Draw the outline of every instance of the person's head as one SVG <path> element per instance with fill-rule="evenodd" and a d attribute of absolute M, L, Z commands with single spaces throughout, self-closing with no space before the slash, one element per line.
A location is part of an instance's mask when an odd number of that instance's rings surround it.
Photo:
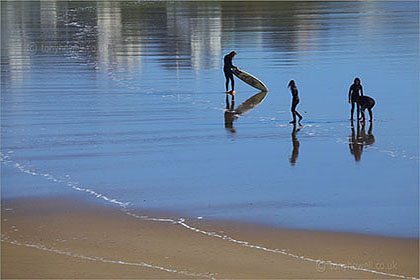
<path fill-rule="evenodd" d="M 356 85 L 360 85 L 360 80 L 357 76 L 354 80 L 354 82 Z"/>
<path fill-rule="evenodd" d="M 290 80 L 290 83 L 289 81 L 288 86 L 289 88 L 295 86 L 296 85 L 294 80 Z"/>
<path fill-rule="evenodd" d="M 229 54 L 229 56 L 233 58 L 234 57 L 236 56 L 236 52 L 235 51 L 231 51 Z"/>

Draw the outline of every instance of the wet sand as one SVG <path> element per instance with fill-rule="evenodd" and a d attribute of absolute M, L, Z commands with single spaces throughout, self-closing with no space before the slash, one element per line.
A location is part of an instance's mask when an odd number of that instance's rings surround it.
<path fill-rule="evenodd" d="M 418 239 L 393 238 L 353 234 L 313 231 L 281 230 L 258 225 L 189 219 L 182 223 L 167 221 L 152 221 L 131 216 L 119 208 L 107 207 L 76 198 L 21 198 L 2 201 L 2 231 L 1 278 L 134 278 L 139 279 L 196 278 L 234 278 L 238 279 L 251 278 L 265 279 L 292 278 L 357 278 L 362 279 L 375 278 L 418 277 Z M 179 220 L 173 214 L 137 212 L 132 215 L 155 217 L 169 217 L 173 220 Z M 351 267 L 336 266 L 331 263 L 351 265 Z M 315 260 L 331 261 L 323 264 Z"/>

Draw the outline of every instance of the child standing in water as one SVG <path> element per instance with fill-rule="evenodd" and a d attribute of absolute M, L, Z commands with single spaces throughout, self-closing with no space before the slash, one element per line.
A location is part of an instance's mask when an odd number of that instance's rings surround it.
<path fill-rule="evenodd" d="M 357 101 L 361 95 L 362 97 L 363 95 L 363 88 L 361 84 L 360 80 L 357 76 L 354 80 L 354 82 L 351 86 L 349 90 L 349 94 L 348 95 L 349 99 L 349 103 L 351 103 L 351 116 L 350 120 L 353 121 L 354 107 L 357 106 L 357 121 L 359 118 L 359 106 L 357 102 Z M 360 95 L 359 94 L 360 91 Z"/>
<path fill-rule="evenodd" d="M 294 80 L 291 80 L 288 85 L 289 89 L 290 88 L 292 96 L 292 101 L 291 110 L 293 118 L 293 120 L 288 123 L 295 124 L 296 124 L 296 115 L 298 116 L 299 120 L 298 122 L 300 123 L 303 118 L 296 110 L 296 108 L 300 100 L 299 101 L 298 91 Z"/>
<path fill-rule="evenodd" d="M 233 94 L 237 94 L 236 93 L 234 90 L 234 81 L 232 69 L 238 69 L 238 67 L 234 66 L 232 62 L 233 58 L 236 56 L 236 52 L 234 51 L 232 51 L 224 57 L 224 68 L 223 68 L 226 80 L 226 94 L 230 93 L 229 92 L 228 88 L 229 84 L 229 80 L 231 81 L 232 89 L 231 93 Z"/>

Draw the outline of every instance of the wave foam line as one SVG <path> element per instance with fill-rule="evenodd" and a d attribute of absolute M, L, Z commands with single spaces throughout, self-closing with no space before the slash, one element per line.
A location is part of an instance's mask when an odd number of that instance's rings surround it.
<path fill-rule="evenodd" d="M 58 183 L 62 183 L 75 190 L 85 192 L 96 197 L 117 205 L 123 208 L 127 207 L 129 204 L 129 202 L 123 202 L 116 199 L 112 199 L 105 195 L 97 192 L 91 189 L 82 187 L 80 184 L 73 182 L 68 179 L 63 179 L 57 178 L 50 174 L 41 172 L 35 170 L 18 163 L 11 160 L 9 156 L 0 153 L 0 158 L 1 162 L 8 166 L 12 166 L 22 172 L 34 176 L 40 176 L 44 177 L 48 180 Z"/>
<path fill-rule="evenodd" d="M 74 183 L 60 179 L 58 179 L 47 173 L 36 172 L 18 163 L 14 162 L 6 155 L 0 154 L 0 160 L 6 164 L 13 166 L 21 171 L 21 172 L 35 176 L 43 176 L 52 181 L 64 184 L 76 190 L 86 192 L 111 203 L 118 204 L 126 214 L 135 218 L 147 221 L 163 222 L 167 222 L 181 226 L 194 232 L 217 238 L 241 245 L 245 247 L 261 250 L 272 253 L 280 254 L 297 259 L 317 263 L 317 265 L 327 265 L 339 267 L 350 270 L 366 272 L 386 276 L 404 279 L 414 279 L 419 280 L 418 278 L 383 272 L 350 265 L 337 263 L 330 261 L 301 256 L 287 252 L 286 249 L 274 249 L 268 248 L 258 245 L 251 244 L 246 241 L 241 241 L 225 235 L 221 235 L 214 232 L 208 232 L 190 225 L 186 223 L 185 219 L 181 218 L 178 221 L 170 218 L 156 218 L 145 216 L 140 216 L 130 211 L 127 207 L 130 202 L 121 202 L 115 199 L 111 199 L 106 196 L 96 192 L 90 189 L 84 188 Z"/>
<path fill-rule="evenodd" d="M 129 262 L 118 260 L 106 259 L 102 257 L 97 257 L 87 256 L 67 251 L 63 251 L 58 249 L 50 248 L 44 246 L 40 244 L 22 243 L 16 240 L 12 240 L 6 235 L 2 234 L 0 241 L 19 246 L 23 246 L 37 249 L 58 254 L 86 260 L 103 262 L 104 263 L 108 263 L 124 265 L 143 267 L 151 268 L 152 269 L 159 270 L 172 273 L 182 274 L 187 276 L 207 278 L 210 279 L 216 279 L 212 276 L 215 274 L 210 274 L 196 273 L 185 270 L 178 270 L 150 264 L 142 262 L 140 263 Z"/>
<path fill-rule="evenodd" d="M 168 218 L 164 219 L 158 218 L 152 218 L 145 216 L 139 216 L 131 212 L 127 211 L 125 212 L 131 216 L 139 219 L 151 221 L 166 222 L 170 222 L 174 224 L 177 224 L 187 229 L 198 233 L 217 238 L 241 245 L 245 247 L 261 250 L 268 252 L 280 254 L 297 259 L 317 263 L 318 266 L 325 265 L 333 266 L 342 268 L 344 270 L 351 270 L 372 273 L 380 275 L 387 276 L 404 279 L 409 279 L 418 280 L 418 278 L 412 277 L 408 277 L 401 275 L 382 272 L 346 264 L 337 263 L 330 261 L 312 258 L 304 256 L 300 256 L 289 252 L 285 249 L 274 249 L 268 248 L 258 245 L 251 244 L 246 241 L 238 240 L 226 235 L 221 235 L 214 232 L 208 232 L 198 228 L 192 226 L 187 224 L 183 218 L 176 220 Z"/>

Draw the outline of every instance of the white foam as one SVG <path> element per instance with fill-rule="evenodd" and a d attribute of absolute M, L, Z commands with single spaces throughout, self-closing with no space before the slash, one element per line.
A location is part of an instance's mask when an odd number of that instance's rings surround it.
<path fill-rule="evenodd" d="M 296 254 L 290 253 L 288 249 L 273 249 L 258 245 L 251 244 L 247 241 L 242 241 L 226 235 L 222 235 L 214 232 L 209 232 L 192 226 L 186 223 L 185 219 L 181 218 L 177 220 L 170 218 L 156 218 L 143 215 L 141 217 L 128 208 L 129 202 L 122 202 L 116 199 L 110 198 L 91 189 L 82 187 L 78 184 L 71 182 L 68 175 L 66 175 L 67 181 L 62 179 L 58 179 L 47 173 L 38 172 L 28 169 L 24 166 L 11 160 L 9 156 L 0 153 L 0 158 L 3 163 L 15 167 L 22 172 L 28 174 L 35 176 L 43 176 L 52 181 L 65 184 L 73 189 L 91 194 L 98 198 L 104 199 L 108 202 L 119 205 L 126 214 L 135 218 L 148 221 L 161 222 L 166 222 L 181 226 L 194 232 L 228 241 L 246 247 L 273 253 L 279 254 L 301 260 L 317 263 L 317 265 L 328 265 L 338 267 L 349 270 L 359 271 L 398 278 L 405 279 L 416 279 L 418 278 L 383 272 L 356 266 L 338 263 L 327 260 L 316 259 Z"/>
<path fill-rule="evenodd" d="M 183 275 L 195 277 L 202 277 L 211 279 L 215 279 L 214 274 L 210 273 L 196 273 L 185 270 L 178 270 L 156 265 L 151 264 L 143 262 L 138 263 L 119 260 L 107 259 L 103 257 L 89 256 L 84 255 L 75 253 L 68 251 L 63 251 L 58 249 L 46 247 L 40 244 L 22 243 L 16 240 L 13 240 L 4 234 L 2 234 L 0 241 L 19 246 L 23 246 L 37 249 L 58 254 L 86 260 L 103 262 L 104 263 L 108 263 L 124 265 L 145 267 L 172 273 L 182 274 Z"/>

